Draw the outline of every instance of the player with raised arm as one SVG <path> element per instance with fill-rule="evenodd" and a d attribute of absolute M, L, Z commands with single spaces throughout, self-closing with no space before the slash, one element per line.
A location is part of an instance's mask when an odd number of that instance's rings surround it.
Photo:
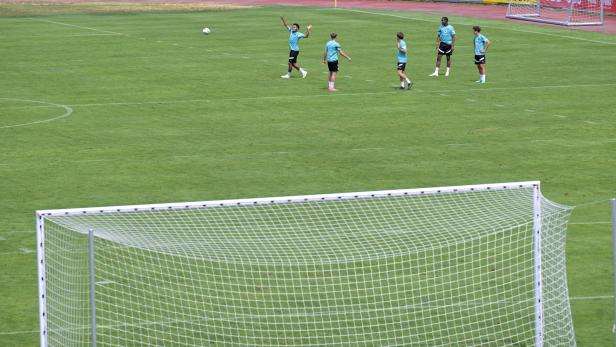
<path fill-rule="evenodd" d="M 475 56 L 474 61 L 477 66 L 480 75 L 480 79 L 475 82 L 480 83 L 486 83 L 485 73 L 485 69 L 486 59 L 485 55 L 489 46 L 490 46 L 490 41 L 485 36 L 481 34 L 481 30 L 480 26 L 473 26 L 474 36 L 474 52 Z"/>
<path fill-rule="evenodd" d="M 448 24 L 448 17 L 441 17 L 441 25 L 437 32 L 437 38 L 436 42 L 437 48 L 437 58 L 435 70 L 430 76 L 433 77 L 437 77 L 439 74 L 439 69 L 441 64 L 442 56 L 445 55 L 447 59 L 447 66 L 445 76 L 449 76 L 451 65 L 451 56 L 453 53 L 456 39 L 455 35 L 456 35 L 454 27 Z"/>
<path fill-rule="evenodd" d="M 404 35 L 402 32 L 398 32 L 396 36 L 397 36 L 397 48 L 398 54 L 397 73 L 399 77 L 400 81 L 400 89 L 405 89 L 405 80 L 409 91 L 412 87 L 412 82 L 407 76 L 405 72 L 405 68 L 408 60 L 407 55 L 407 46 L 404 40 Z"/>
<path fill-rule="evenodd" d="M 307 38 L 310 36 L 312 25 L 307 25 L 307 31 L 304 33 L 299 32 L 300 26 L 298 23 L 293 23 L 291 27 L 288 24 L 282 16 L 280 18 L 282 21 L 285 28 L 290 34 L 289 41 L 290 51 L 288 63 L 288 73 L 280 77 L 287 79 L 291 77 L 291 73 L 294 68 L 298 70 L 302 75 L 302 79 L 306 77 L 308 72 L 303 69 L 297 64 L 297 60 L 299 53 L 299 39 L 303 38 Z"/>
<path fill-rule="evenodd" d="M 351 62 L 351 58 L 341 49 L 341 45 L 336 41 L 337 33 L 333 32 L 330 34 L 331 40 L 327 42 L 324 52 L 323 57 L 323 64 L 327 64 L 329 71 L 329 80 L 328 91 L 338 91 L 335 88 L 335 83 L 337 75 L 338 69 L 338 53 L 344 57 Z"/>

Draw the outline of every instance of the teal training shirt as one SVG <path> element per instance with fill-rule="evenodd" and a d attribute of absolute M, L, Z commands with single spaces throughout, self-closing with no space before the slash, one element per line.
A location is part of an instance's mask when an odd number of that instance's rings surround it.
<path fill-rule="evenodd" d="M 474 47 L 475 55 L 483 55 L 486 53 L 481 51 L 485 51 L 487 38 L 483 35 L 479 34 L 474 36 Z"/>
<path fill-rule="evenodd" d="M 338 61 L 338 52 L 341 48 L 340 44 L 334 40 L 330 40 L 326 45 L 326 58 L 328 62 Z"/>
<path fill-rule="evenodd" d="M 407 63 L 407 53 L 409 52 L 404 53 L 400 50 L 407 50 L 407 46 L 405 41 L 404 40 L 400 40 L 399 42 L 398 57 L 398 62 L 401 63 Z"/>
<path fill-rule="evenodd" d="M 443 42 L 447 44 L 452 44 L 452 40 L 456 33 L 454 27 L 450 25 L 441 25 L 438 30 L 437 33 L 438 37 L 439 37 L 441 42 Z"/>
<path fill-rule="evenodd" d="M 293 32 L 291 28 L 288 28 L 290 35 L 289 40 L 290 50 L 297 51 L 299 51 L 299 39 L 303 38 L 306 36 L 304 34 L 298 31 L 297 32 Z"/>

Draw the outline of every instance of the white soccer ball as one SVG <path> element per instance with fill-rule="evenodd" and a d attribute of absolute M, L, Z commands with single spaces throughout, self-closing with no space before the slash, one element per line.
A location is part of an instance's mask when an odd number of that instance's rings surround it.
<path fill-rule="evenodd" d="M 206 35 L 210 34 L 211 30 L 207 27 L 206 27 L 202 30 L 204 32 L 202 33 Z"/>

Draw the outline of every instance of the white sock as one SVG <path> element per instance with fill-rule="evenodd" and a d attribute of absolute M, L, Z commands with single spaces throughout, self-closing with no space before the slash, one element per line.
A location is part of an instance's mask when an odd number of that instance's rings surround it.
<path fill-rule="evenodd" d="M 298 70 L 302 73 L 304 73 L 305 72 L 303 68 L 301 68 Z"/>
<path fill-rule="evenodd" d="M 486 81 L 485 76 L 486 75 L 480 75 L 480 80 L 481 82 L 485 82 Z"/>
<path fill-rule="evenodd" d="M 291 71 L 287 72 L 287 76 L 291 77 L 289 76 L 291 76 L 291 72 L 289 72 Z"/>
<path fill-rule="evenodd" d="M 407 84 L 411 84 L 411 83 L 410 79 L 407 78 L 406 80 Z"/>
<path fill-rule="evenodd" d="M 446 69 L 446 74 L 448 75 L 450 71 L 450 69 L 448 66 Z"/>
<path fill-rule="evenodd" d="M 330 81 L 329 82 L 329 86 L 330 88 L 334 88 L 334 82 Z"/>
<path fill-rule="evenodd" d="M 404 81 L 403 81 L 401 82 L 400 83 L 401 87 L 402 87 L 406 86 L 404 85 Z"/>
<path fill-rule="evenodd" d="M 436 67 L 434 73 L 434 74 L 438 74 L 439 72 L 439 67 Z"/>

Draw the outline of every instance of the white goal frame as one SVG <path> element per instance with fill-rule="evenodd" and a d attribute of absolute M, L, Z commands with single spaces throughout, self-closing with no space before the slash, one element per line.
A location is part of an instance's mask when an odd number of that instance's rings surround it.
<path fill-rule="evenodd" d="M 489 191 L 528 188 L 533 188 L 533 252 L 534 284 L 535 338 L 535 347 L 543 346 L 544 327 L 542 285 L 541 216 L 541 194 L 539 181 L 520 182 L 440 187 L 435 188 L 390 190 L 333 194 L 294 196 L 247 199 L 206 201 L 164 204 L 154 204 L 70 209 L 36 210 L 38 283 L 39 292 L 38 299 L 39 304 L 40 346 L 44 347 L 48 345 L 46 286 L 45 242 L 45 231 L 44 226 L 46 217 L 92 214 L 99 214 L 123 212 L 212 208 L 231 206 L 245 206 L 310 202 L 387 197 L 437 194 L 447 193 Z M 92 318 L 96 315 L 94 293 L 89 293 L 92 306 Z M 92 335 L 96 334 L 96 329 L 93 327 Z M 92 236 L 90 232 L 90 245 L 92 245 Z M 92 325 L 96 325 L 96 319 L 93 319 Z M 93 339 L 93 345 L 96 346 L 96 339 Z M 90 270 L 94 271 L 92 263 Z M 92 279 L 93 272 L 89 275 Z M 94 250 L 90 248 L 90 254 Z"/>
<path fill-rule="evenodd" d="M 579 26 L 604 25 L 604 0 L 562 0 L 549 2 L 552 0 L 510 0 L 507 9 L 506 18 L 569 26 Z M 594 2 L 593 6 L 598 6 L 593 9 L 590 8 L 578 7 L 580 3 L 589 3 Z M 561 5 L 562 2 L 568 5 Z"/>

